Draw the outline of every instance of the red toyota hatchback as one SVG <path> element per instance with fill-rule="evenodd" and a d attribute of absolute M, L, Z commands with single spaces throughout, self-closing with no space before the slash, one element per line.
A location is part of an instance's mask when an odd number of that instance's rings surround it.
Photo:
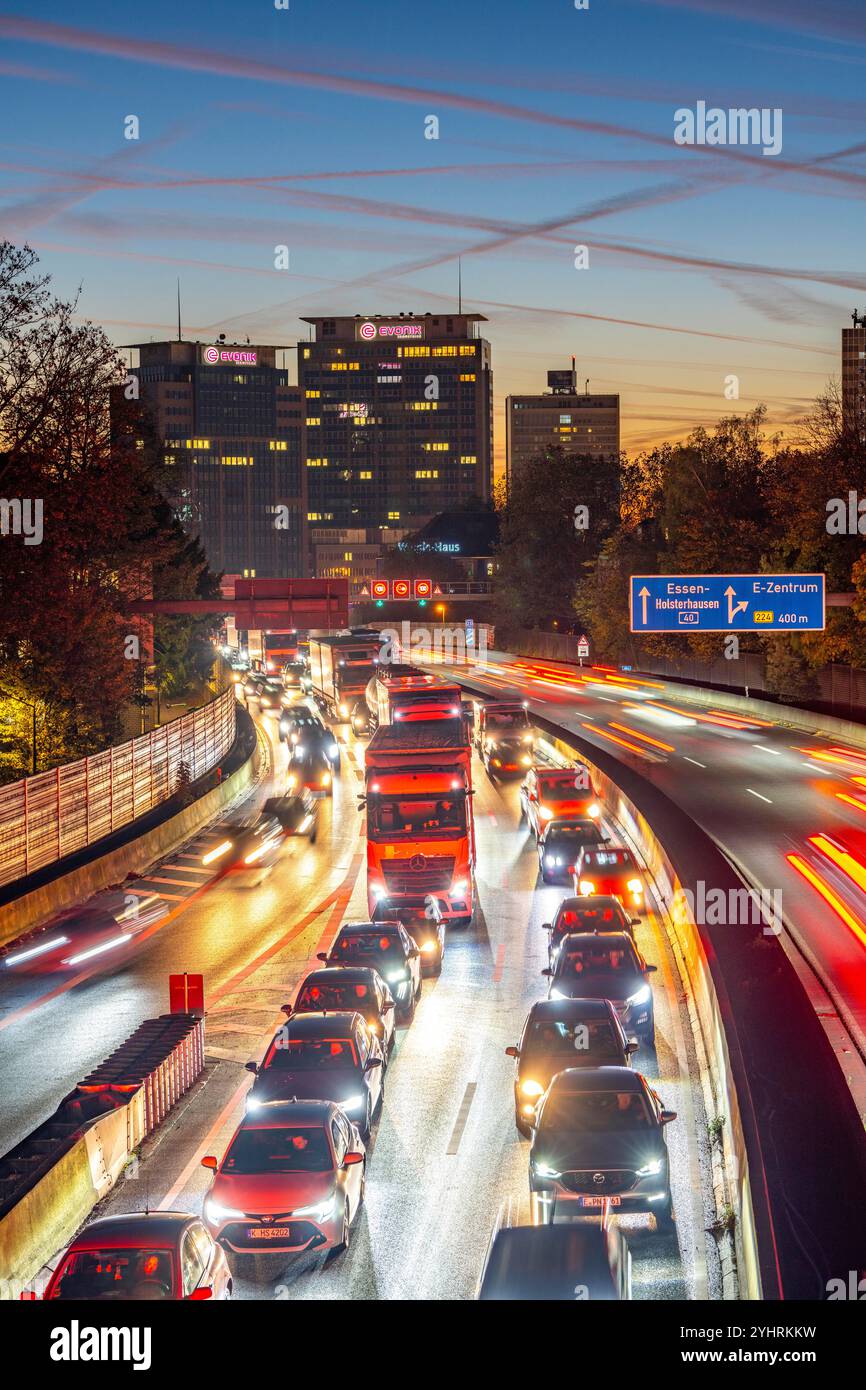
<path fill-rule="evenodd" d="M 188 1213 L 172 1212 L 136 1213 L 109 1216 L 95 1221 L 80 1232 L 64 1254 L 45 1291 L 44 1300 L 95 1301 L 125 1301 L 230 1299 L 233 1280 L 224 1250 L 214 1241 L 200 1217 Z"/>

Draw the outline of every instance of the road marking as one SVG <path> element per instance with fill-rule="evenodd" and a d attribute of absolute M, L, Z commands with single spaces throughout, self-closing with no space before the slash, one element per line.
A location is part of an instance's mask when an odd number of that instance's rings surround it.
<path fill-rule="evenodd" d="M 451 1137 L 446 1152 L 450 1156 L 456 1155 L 468 1120 L 469 1113 L 477 1088 L 477 1083 L 472 1082 L 467 1084 Z"/>
<path fill-rule="evenodd" d="M 495 962 L 493 977 L 494 984 L 502 980 L 505 955 L 506 948 L 504 942 L 498 946 Z"/>
<path fill-rule="evenodd" d="M 763 745 L 753 744 L 752 746 L 761 751 L 777 756 L 781 756 L 782 754 L 781 750 L 777 750 Z"/>
<path fill-rule="evenodd" d="M 687 755 L 683 755 L 684 759 L 685 760 L 703 769 L 706 769 L 706 765 L 692 758 Z"/>
<path fill-rule="evenodd" d="M 807 761 L 803 764 L 824 775 L 832 775 L 828 769 L 821 767 L 814 763 L 807 760 Z"/>
<path fill-rule="evenodd" d="M 773 804 L 770 798 L 768 798 L 762 794 L 752 789 L 747 787 L 745 790 L 757 798 L 769 804 Z"/>
<path fill-rule="evenodd" d="M 154 874 L 144 874 L 138 881 L 142 883 L 150 883 L 167 884 L 175 886 L 182 886 L 188 888 L 194 888 L 196 885 L 191 881 L 161 876 Z"/>

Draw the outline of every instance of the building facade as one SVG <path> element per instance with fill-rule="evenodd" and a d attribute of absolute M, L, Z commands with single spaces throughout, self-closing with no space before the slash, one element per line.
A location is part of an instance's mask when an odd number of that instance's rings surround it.
<path fill-rule="evenodd" d="M 287 350 L 261 345 L 171 341 L 136 345 L 123 349 L 138 398 L 141 411 L 149 416 L 164 460 L 176 482 L 171 490 L 173 504 L 186 529 L 200 538 L 212 569 L 246 577 L 298 577 L 308 575 L 306 471 L 302 464 L 303 421 L 299 388 L 289 385 L 288 368 L 278 360 Z"/>
<path fill-rule="evenodd" d="M 620 449 L 620 399 L 618 395 L 578 393 L 575 368 L 548 372 L 548 392 L 543 394 L 510 396 L 506 399 L 506 475 L 509 486 L 515 469 L 519 469 L 529 459 L 553 445 L 558 445 L 567 451 L 585 454 L 602 459 L 616 459 Z"/>
<path fill-rule="evenodd" d="M 492 384 L 490 344 L 477 333 L 484 316 L 475 314 L 410 315 L 306 318 L 314 337 L 298 346 L 298 380 L 304 416 L 307 520 L 313 528 L 362 528 L 413 529 L 437 513 L 476 496 L 489 498 L 492 478 Z"/>
<path fill-rule="evenodd" d="M 866 317 L 861 317 L 855 312 L 852 316 L 854 327 L 842 330 L 842 394 L 843 416 L 846 425 L 856 430 L 861 441 L 866 443 Z"/>

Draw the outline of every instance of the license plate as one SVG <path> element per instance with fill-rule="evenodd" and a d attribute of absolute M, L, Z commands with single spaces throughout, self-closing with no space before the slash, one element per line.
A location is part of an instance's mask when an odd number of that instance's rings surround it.
<path fill-rule="evenodd" d="M 621 1203 L 621 1198 L 617 1196 L 604 1197 L 600 1196 L 584 1196 L 579 1198 L 579 1204 L 581 1207 L 596 1208 L 601 1208 L 606 1201 L 612 1207 L 618 1207 Z"/>
<path fill-rule="evenodd" d="M 280 1239 L 285 1239 L 289 1237 L 290 1231 L 288 1227 L 252 1227 L 247 1229 L 247 1237 L 250 1239 L 269 1240 Z"/>

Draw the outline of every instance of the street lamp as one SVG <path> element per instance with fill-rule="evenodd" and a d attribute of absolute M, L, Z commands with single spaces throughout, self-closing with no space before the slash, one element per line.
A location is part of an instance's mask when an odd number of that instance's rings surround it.
<path fill-rule="evenodd" d="M 439 614 L 440 622 L 444 624 L 445 618 L 445 613 L 446 609 L 444 604 L 439 604 L 435 607 L 438 614 Z"/>
<path fill-rule="evenodd" d="M 0 689 L 0 695 L 4 698 L 9 699 L 30 708 L 32 715 L 32 775 L 36 775 L 37 771 L 37 726 L 36 721 L 37 709 L 37 705 L 18 696 L 14 695 L 7 691 Z"/>

